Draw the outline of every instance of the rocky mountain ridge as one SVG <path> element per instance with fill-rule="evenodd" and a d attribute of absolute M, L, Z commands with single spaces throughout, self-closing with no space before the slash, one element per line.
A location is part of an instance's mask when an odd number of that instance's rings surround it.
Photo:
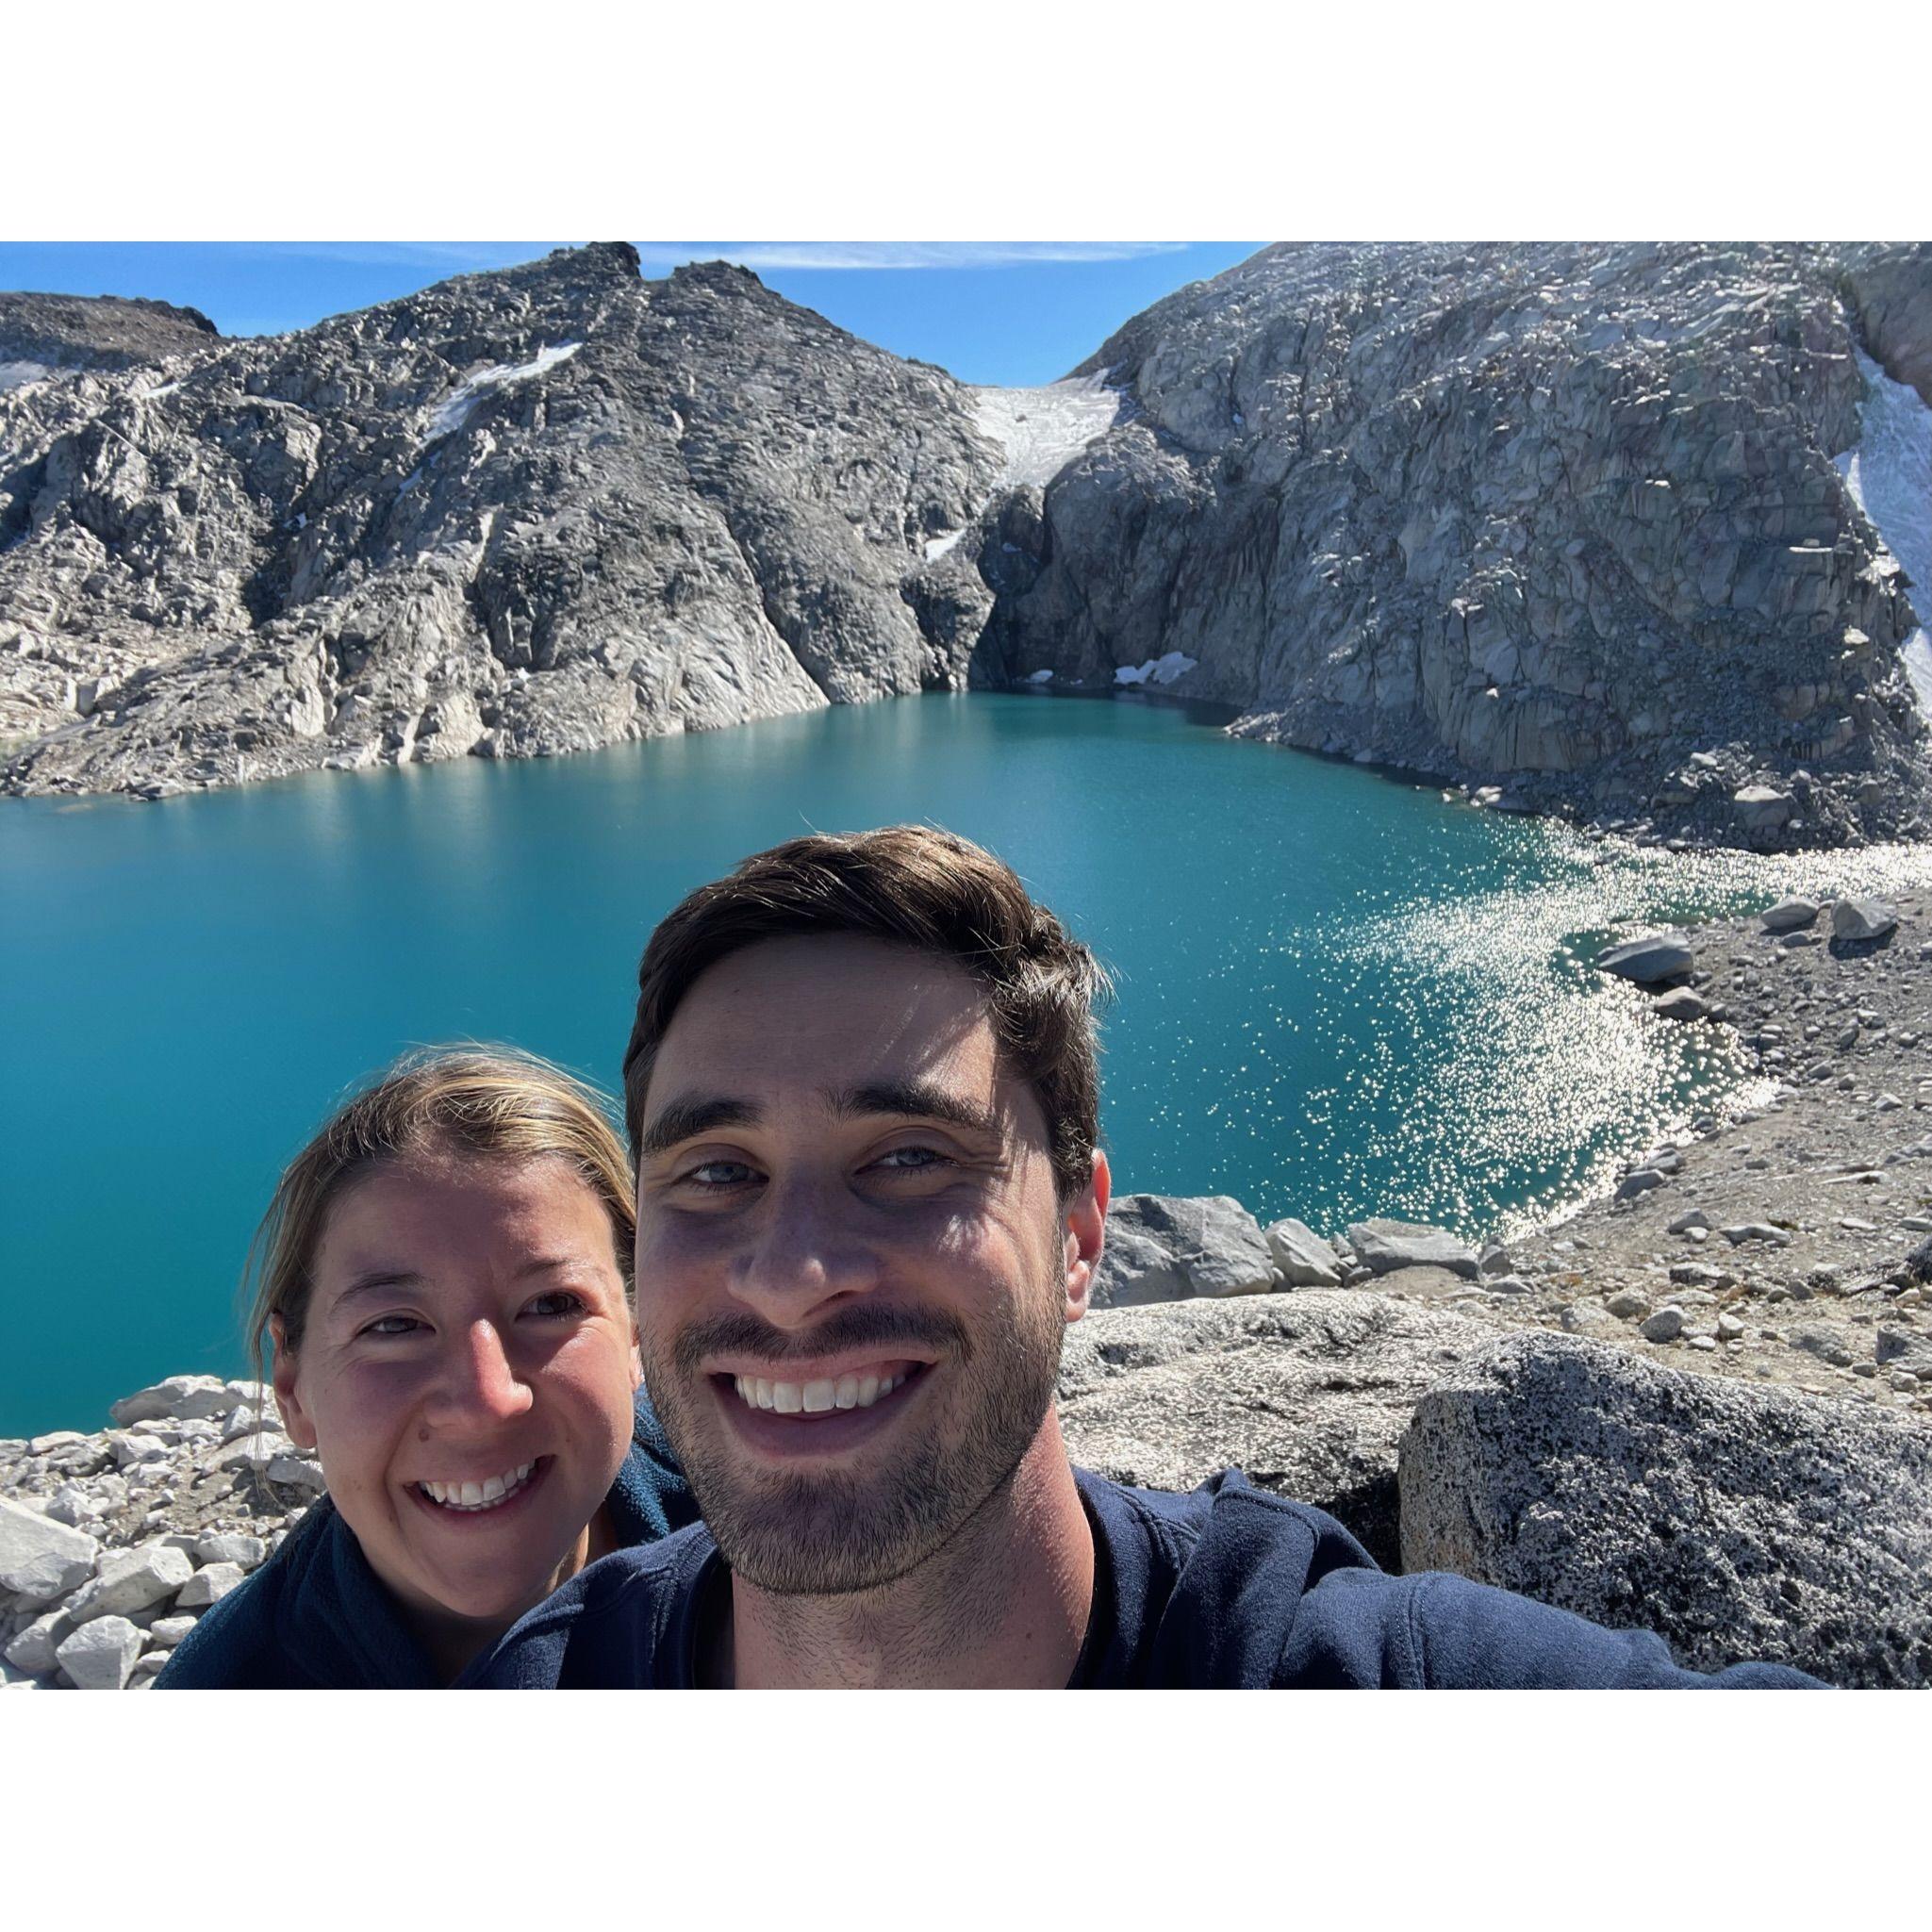
<path fill-rule="evenodd" d="M 26 741 L 5 780 L 14 791 L 172 790 L 378 762 L 543 754 L 966 682 L 967 648 L 948 631 L 948 597 L 920 591 L 926 537 L 965 524 L 994 487 L 999 454 L 976 431 L 965 390 L 942 372 L 870 348 L 719 263 L 645 283 L 621 244 L 561 252 L 523 268 L 460 279 L 286 337 L 225 343 L 133 372 L 46 379 L 0 398 L 0 730 Z"/>
<path fill-rule="evenodd" d="M 1932 386 L 1932 245 L 1279 245 L 1134 317 L 1056 392 L 977 391 L 858 341 L 720 263 L 641 281 L 635 250 L 612 243 L 454 282 L 282 338 L 227 343 L 186 324 L 148 343 L 156 362 L 41 377 L 0 396 L 0 740 L 12 740 L 7 790 L 167 793 L 328 767 L 549 753 L 924 689 L 1146 690 L 1234 706 L 1239 733 L 1455 781 L 1481 801 L 1561 811 L 1654 836 L 1790 847 L 1915 835 L 1928 827 L 1928 733 L 1902 652 L 1931 657 L 1906 570 L 1870 518 L 1851 463 L 1875 381 Z"/>
<path fill-rule="evenodd" d="M 1136 410 L 1009 522 L 986 649 L 1002 675 L 1092 690 L 1143 661 L 1181 653 L 1171 691 L 1241 706 L 1237 733 L 1491 786 L 1527 804 L 1734 843 L 1808 845 L 1921 833 L 1926 823 L 1926 725 L 1900 660 L 1925 616 L 1833 460 L 1859 443 L 1863 350 L 1932 399 L 1932 246 L 1316 245 L 1279 245 L 1136 316 L 1082 367 L 1127 389 Z"/>

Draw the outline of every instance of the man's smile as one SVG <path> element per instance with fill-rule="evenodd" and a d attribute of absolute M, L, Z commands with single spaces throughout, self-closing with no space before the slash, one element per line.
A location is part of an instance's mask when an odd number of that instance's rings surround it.
<path fill-rule="evenodd" d="M 871 1438 L 900 1413 L 928 1379 L 933 1363 L 897 1357 L 846 1366 L 836 1373 L 713 1372 L 707 1378 L 733 1435 L 757 1452 L 783 1457 L 836 1454 Z"/>

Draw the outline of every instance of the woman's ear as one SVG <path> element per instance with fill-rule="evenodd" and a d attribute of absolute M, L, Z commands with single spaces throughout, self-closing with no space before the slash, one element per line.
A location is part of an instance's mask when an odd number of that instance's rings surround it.
<path fill-rule="evenodd" d="M 1088 1309 L 1095 1276 L 1104 1246 L 1104 1222 L 1111 1193 L 1111 1176 L 1105 1154 L 1096 1148 L 1089 1181 L 1068 1204 L 1065 1212 L 1065 1320 L 1070 1324 L 1082 1318 Z"/>
<path fill-rule="evenodd" d="M 272 1382 L 284 1431 L 296 1445 L 313 1451 L 317 1442 L 316 1432 L 302 1405 L 297 1387 L 297 1362 L 288 1345 L 284 1319 L 278 1314 L 271 1317 L 270 1329 L 273 1346 Z"/>

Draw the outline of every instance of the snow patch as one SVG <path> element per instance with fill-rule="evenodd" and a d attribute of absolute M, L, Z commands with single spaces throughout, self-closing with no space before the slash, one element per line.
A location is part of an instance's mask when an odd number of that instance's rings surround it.
<path fill-rule="evenodd" d="M 1035 670 L 1025 682 L 1035 685 L 1042 685 L 1052 682 L 1055 672 L 1050 668 Z"/>
<path fill-rule="evenodd" d="M 1174 650 L 1156 659 L 1150 658 L 1138 667 L 1123 666 L 1115 670 L 1115 684 L 1121 686 L 1137 686 L 1151 683 L 1162 685 L 1169 685 L 1197 667 L 1198 661 Z"/>
<path fill-rule="evenodd" d="M 454 391 L 434 411 L 424 434 L 425 444 L 459 432 L 485 400 L 494 391 L 536 376 L 569 359 L 582 348 L 582 342 L 570 342 L 543 348 L 533 359 L 519 365 L 492 365 L 467 376 Z"/>
<path fill-rule="evenodd" d="M 930 561 L 945 555 L 952 550 L 966 534 L 966 530 L 963 527 L 943 533 L 926 541 L 924 547 L 924 556 Z"/>
<path fill-rule="evenodd" d="M 1108 387 L 1103 374 L 1032 388 L 980 388 L 973 390 L 977 425 L 983 434 L 1001 446 L 1005 456 L 1000 482 L 1005 488 L 1027 484 L 1044 487 L 1120 420 L 1126 406 L 1125 391 Z"/>
<path fill-rule="evenodd" d="M 0 361 L 0 393 L 27 387 L 47 378 L 57 372 L 52 366 L 29 360 Z"/>
<path fill-rule="evenodd" d="M 1858 350 L 1858 362 L 1868 388 L 1860 411 L 1860 441 L 1835 460 L 1850 492 L 1908 578 L 1913 609 L 1923 618 L 1932 617 L 1932 410 L 1908 385 L 1892 381 L 1873 359 Z M 1923 712 L 1932 718 L 1932 636 L 1923 625 L 1900 648 Z"/>

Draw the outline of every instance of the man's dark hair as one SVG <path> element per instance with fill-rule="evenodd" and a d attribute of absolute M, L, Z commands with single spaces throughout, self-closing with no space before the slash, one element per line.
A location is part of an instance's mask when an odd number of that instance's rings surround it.
<path fill-rule="evenodd" d="M 743 860 L 733 872 L 688 894 L 654 929 L 640 963 L 637 1014 L 623 1064 L 626 1125 L 634 1166 L 638 1159 L 645 1097 L 657 1051 L 680 1002 L 702 973 L 729 955 L 763 940 L 806 934 L 853 934 L 908 947 L 963 968 L 985 987 L 990 1021 L 1011 1072 L 1029 1082 L 1046 1115 L 1057 1191 L 1065 1201 L 1089 1181 L 1098 1139 L 1098 1062 L 1094 1005 L 1112 989 L 1104 966 L 1028 893 L 1010 867 L 966 839 L 932 827 L 895 826 L 850 835 L 812 834 L 793 839 Z"/>

